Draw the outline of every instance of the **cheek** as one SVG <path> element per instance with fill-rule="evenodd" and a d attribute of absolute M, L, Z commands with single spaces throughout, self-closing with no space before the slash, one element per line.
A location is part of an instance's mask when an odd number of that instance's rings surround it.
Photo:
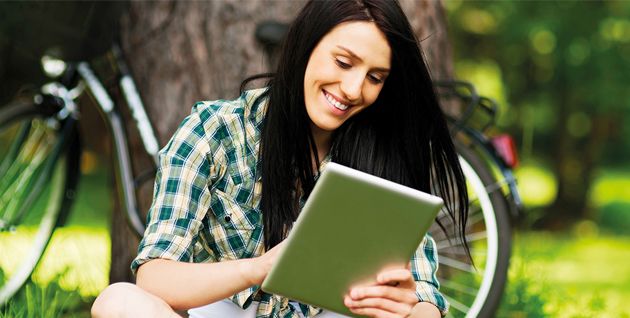
<path fill-rule="evenodd" d="M 314 57 L 309 61 L 305 75 L 305 85 L 319 85 L 328 83 L 336 81 L 339 77 L 339 73 L 334 64 L 327 59 Z"/>

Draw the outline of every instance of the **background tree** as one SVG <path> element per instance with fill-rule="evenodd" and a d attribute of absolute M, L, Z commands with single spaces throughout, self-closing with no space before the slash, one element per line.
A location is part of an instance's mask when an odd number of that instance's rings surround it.
<path fill-rule="evenodd" d="M 626 123 L 630 113 L 630 91 L 627 87 L 630 78 L 630 1 L 591 2 L 465 1 L 460 3 L 450 2 L 449 19 L 457 54 L 459 76 L 476 79 L 478 86 L 488 88 L 485 92 L 509 105 L 503 109 L 500 124 L 519 137 L 524 160 L 548 167 L 556 179 L 556 199 L 532 220 L 536 226 L 550 228 L 565 228 L 581 218 L 597 219 L 589 197 L 594 179 L 603 167 L 625 169 L 630 155 L 630 131 Z"/>

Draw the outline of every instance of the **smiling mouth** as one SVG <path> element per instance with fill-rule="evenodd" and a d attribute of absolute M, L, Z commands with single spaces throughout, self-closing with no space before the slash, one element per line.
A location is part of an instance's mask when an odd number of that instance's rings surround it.
<path fill-rule="evenodd" d="M 343 111 L 347 110 L 350 106 L 346 104 L 344 104 L 340 102 L 333 96 L 327 92 L 328 91 L 323 90 L 324 95 L 327 101 L 333 106 L 338 109 Z"/>

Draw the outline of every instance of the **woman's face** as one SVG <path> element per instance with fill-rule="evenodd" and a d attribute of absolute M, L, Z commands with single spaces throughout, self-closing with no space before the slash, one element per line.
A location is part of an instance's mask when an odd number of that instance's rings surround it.
<path fill-rule="evenodd" d="M 334 28 L 321 39 L 312 52 L 307 65 L 304 80 L 304 92 L 306 109 L 312 123 L 313 134 L 326 133 L 331 133 L 347 120 L 371 105 L 377 98 L 383 86 L 390 69 L 391 61 L 391 50 L 385 36 L 373 22 L 360 22 L 354 21 L 340 24 Z"/>

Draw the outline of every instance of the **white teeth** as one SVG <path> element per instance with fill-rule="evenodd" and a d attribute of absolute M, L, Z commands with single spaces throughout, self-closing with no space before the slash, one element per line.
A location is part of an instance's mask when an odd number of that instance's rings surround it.
<path fill-rule="evenodd" d="M 349 106 L 341 103 L 336 100 L 335 98 L 330 95 L 325 93 L 325 96 L 326 98 L 332 105 L 341 110 L 345 110 L 348 109 Z"/>

